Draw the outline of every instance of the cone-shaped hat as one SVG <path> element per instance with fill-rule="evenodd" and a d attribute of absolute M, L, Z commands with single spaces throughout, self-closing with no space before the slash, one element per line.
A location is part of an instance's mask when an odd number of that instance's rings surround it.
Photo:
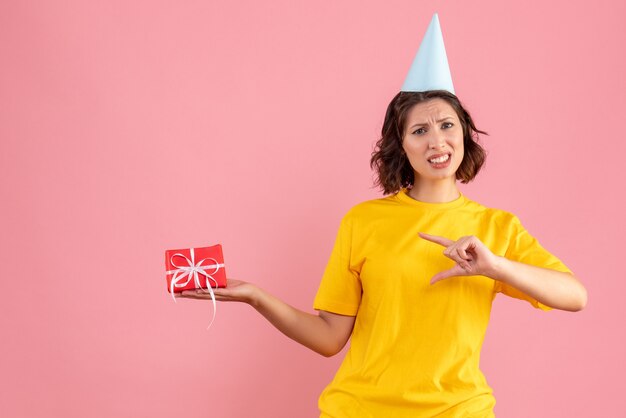
<path fill-rule="evenodd" d="M 425 34 L 415 58 L 412 64 L 402 87 L 400 91 L 411 91 L 446 90 L 454 94 L 454 90 L 440 25 L 437 13 L 435 13 Z"/>

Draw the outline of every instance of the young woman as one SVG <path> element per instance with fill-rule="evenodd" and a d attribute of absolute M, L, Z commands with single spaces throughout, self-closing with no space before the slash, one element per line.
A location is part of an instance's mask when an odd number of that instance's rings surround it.
<path fill-rule="evenodd" d="M 586 305 L 586 290 L 565 265 L 543 248 L 524 228 L 516 216 L 500 210 L 487 208 L 463 196 L 457 188 L 457 180 L 466 183 L 473 179 L 483 165 L 485 152 L 476 141 L 479 130 L 453 93 L 438 90 L 422 92 L 401 92 L 389 103 L 380 139 L 371 161 L 386 197 L 362 203 L 352 208 L 342 220 L 337 239 L 314 303 L 317 316 L 295 309 L 256 286 L 243 281 L 229 280 L 227 288 L 214 290 L 217 300 L 246 302 L 251 305 L 287 336 L 325 356 L 335 355 L 351 339 L 350 347 L 337 374 L 321 395 L 319 405 L 322 417 L 344 418 L 393 417 L 493 417 L 494 397 L 479 367 L 479 357 L 494 297 L 499 292 L 528 301 L 537 308 L 579 311 Z M 208 295 L 186 290 L 181 297 L 203 299 Z"/>

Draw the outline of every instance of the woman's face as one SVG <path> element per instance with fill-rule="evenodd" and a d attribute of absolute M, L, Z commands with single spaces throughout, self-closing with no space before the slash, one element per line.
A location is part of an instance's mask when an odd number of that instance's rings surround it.
<path fill-rule="evenodd" d="M 415 184 L 421 181 L 451 179 L 456 182 L 455 174 L 461 164 L 464 155 L 463 138 L 463 128 L 454 108 L 444 100 L 439 97 L 417 104 L 410 109 L 407 115 L 402 146 L 415 173 Z"/>

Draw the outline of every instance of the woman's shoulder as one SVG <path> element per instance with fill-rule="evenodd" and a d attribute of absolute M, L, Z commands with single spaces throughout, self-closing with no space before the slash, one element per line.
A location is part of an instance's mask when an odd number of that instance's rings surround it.
<path fill-rule="evenodd" d="M 519 222 L 519 218 L 514 214 L 510 211 L 494 207 L 487 206 L 469 198 L 465 197 L 467 203 L 464 205 L 464 209 L 472 212 L 478 215 L 490 218 L 499 223 L 508 224 L 512 223 Z"/>
<path fill-rule="evenodd" d="M 352 206 L 344 216 L 348 218 L 357 218 L 368 217 L 383 212 L 385 212 L 398 205 L 396 193 L 381 197 L 363 201 Z"/>

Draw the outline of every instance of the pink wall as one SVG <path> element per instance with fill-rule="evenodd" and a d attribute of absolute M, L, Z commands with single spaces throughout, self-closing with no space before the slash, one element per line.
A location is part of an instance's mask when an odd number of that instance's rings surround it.
<path fill-rule="evenodd" d="M 337 367 L 341 358 L 324 359 L 281 336 L 247 305 L 219 304 L 215 325 L 207 332 L 209 304 L 187 300 L 174 304 L 166 292 L 162 252 L 168 248 L 223 243 L 229 276 L 255 282 L 298 307 L 309 310 L 342 214 L 353 204 L 376 196 L 367 162 L 387 104 L 399 88 L 433 12 L 439 11 L 457 92 L 489 135 L 483 140 L 490 153 L 486 170 L 464 192 L 475 200 L 516 213 L 543 244 L 565 261 L 587 286 L 591 300 L 583 313 L 543 312 L 504 296 L 497 297 L 483 352 L 483 369 L 496 394 L 498 417 L 600 417 L 626 409 L 623 391 L 625 328 L 623 246 L 623 180 L 625 88 L 624 23 L 626 8 L 621 0 L 585 2 L 451 2 L 441 1 L 341 2 L 123 1 L 89 2 L 72 0 L 61 2 L 1 2 L 0 7 L 0 159 L 2 300 L 1 309 L 0 409 L 6 417 L 314 417 L 318 395 Z"/>

